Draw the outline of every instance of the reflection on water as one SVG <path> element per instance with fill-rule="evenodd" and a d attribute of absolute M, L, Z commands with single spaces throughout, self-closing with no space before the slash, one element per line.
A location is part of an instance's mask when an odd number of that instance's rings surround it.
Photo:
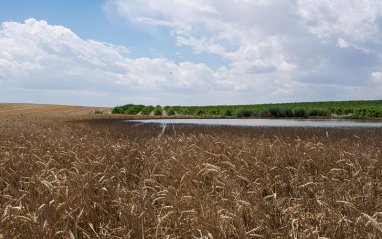
<path fill-rule="evenodd" d="M 309 119 L 144 119 L 140 120 L 127 120 L 130 122 L 148 123 L 169 124 L 186 124 L 209 125 L 217 125 L 240 126 L 265 127 L 382 127 L 382 121 L 374 120 L 351 120 L 345 119 Z"/>

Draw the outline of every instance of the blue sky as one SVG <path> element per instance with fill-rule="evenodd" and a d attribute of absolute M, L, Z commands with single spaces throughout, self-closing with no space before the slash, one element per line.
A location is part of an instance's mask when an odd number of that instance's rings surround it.
<path fill-rule="evenodd" d="M 164 0 L 83 0 L 79 1 L 41 0 L 16 0 L 0 3 L 0 102 L 22 102 L 101 106 L 114 106 L 128 103 L 174 105 L 254 104 L 263 103 L 373 99 L 382 99 L 382 2 L 378 0 L 359 1 L 351 0 L 277 0 L 273 1 L 257 0 L 212 0 L 208 1 Z"/>

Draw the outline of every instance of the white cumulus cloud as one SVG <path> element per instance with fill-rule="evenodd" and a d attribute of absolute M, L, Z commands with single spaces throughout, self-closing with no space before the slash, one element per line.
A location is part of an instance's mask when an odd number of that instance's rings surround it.
<path fill-rule="evenodd" d="M 63 97 L 78 92 L 78 96 L 90 97 L 99 102 L 106 102 L 95 98 L 99 97 L 109 97 L 115 98 L 128 96 L 131 101 L 142 98 L 142 95 L 154 95 L 158 103 L 162 101 L 160 94 L 170 93 L 174 94 L 178 92 L 180 96 L 184 94 L 203 94 L 210 90 L 229 90 L 236 85 L 233 81 L 229 82 L 223 79 L 218 72 L 213 71 L 202 63 L 183 62 L 176 64 L 165 58 L 140 58 L 134 59 L 124 56 L 130 52 L 126 47 L 90 40 L 81 39 L 69 29 L 62 26 L 53 26 L 42 20 L 28 19 L 23 23 L 11 22 L 3 22 L 0 32 L 0 81 L 7 92 L 11 89 L 20 92 L 24 90 L 35 90 L 41 97 L 48 92 L 55 92 Z M 122 102 L 115 101 L 105 101 L 112 106 Z M 143 102 L 155 104 L 157 102 Z M 89 98 L 86 102 L 91 102 Z"/>
<path fill-rule="evenodd" d="M 64 100 L 96 105 L 101 103 L 113 106 L 129 102 L 151 104 L 229 104 L 323 100 L 373 99 L 380 98 L 381 87 L 379 74 L 382 70 L 382 14 L 382 3 L 377 0 L 358 1 L 354 0 L 293 0 L 289 1 L 279 0 L 270 1 L 224 0 L 195 1 L 177 0 L 105 0 L 104 11 L 140 27 L 159 28 L 173 38 L 175 42 L 167 57 L 151 58 L 147 57 L 133 58 L 128 54 L 136 46 L 121 46 L 90 39 L 82 39 L 65 26 L 54 26 L 43 20 L 28 19 L 24 22 L 3 22 L 0 31 L 0 94 L 9 96 L 12 91 L 22 100 L 26 97 L 54 100 L 54 95 L 61 101 L 49 103 L 60 103 Z M 213 67 L 203 59 L 207 55 L 219 58 L 227 64 Z M 181 50 L 191 49 L 194 55 L 201 55 L 200 60 L 190 59 Z M 175 52 L 182 57 L 177 63 L 171 59 Z"/>
<path fill-rule="evenodd" d="M 139 22 L 143 18 L 170 28 L 171 33 L 177 41 L 177 47 L 191 47 L 195 54 L 207 53 L 216 55 L 230 62 L 225 77 L 236 83 L 236 89 L 250 90 L 262 94 L 267 101 L 267 92 L 274 95 L 288 95 L 289 98 L 273 98 L 278 101 L 286 99 L 293 100 L 321 100 L 370 98 L 380 98 L 379 94 L 371 88 L 373 80 L 372 73 L 381 68 L 382 31 L 382 2 L 378 0 L 337 0 L 333 1 L 303 0 L 291 1 L 277 0 L 273 1 L 219 0 L 202 1 L 170 0 L 163 1 L 149 0 L 108 0 L 105 9 L 133 22 Z M 353 95 L 353 88 L 358 88 L 358 95 Z M 279 88 L 286 84 L 290 88 Z M 309 88 L 314 88 L 313 93 Z"/>

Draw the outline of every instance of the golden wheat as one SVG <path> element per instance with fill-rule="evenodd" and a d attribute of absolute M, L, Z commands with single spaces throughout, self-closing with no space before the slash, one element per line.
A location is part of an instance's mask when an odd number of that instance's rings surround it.
<path fill-rule="evenodd" d="M 381 222 L 382 208 L 382 129 L 317 129 L 173 126 L 164 129 L 158 126 L 128 123 L 112 116 L 71 116 L 2 114 L 0 118 L 0 238 L 246 238 L 382 238 Z"/>

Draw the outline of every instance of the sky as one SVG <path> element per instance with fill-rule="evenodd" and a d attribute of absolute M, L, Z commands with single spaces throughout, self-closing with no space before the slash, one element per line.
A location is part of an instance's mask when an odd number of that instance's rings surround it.
<path fill-rule="evenodd" d="M 373 100 L 382 99 L 382 1 L 375 0 L 168 0 L 14 0 L 0 2 L 0 102 L 54 104 L 94 106 L 115 106 L 129 103 L 151 105 L 219 105 L 351 100 Z"/>

